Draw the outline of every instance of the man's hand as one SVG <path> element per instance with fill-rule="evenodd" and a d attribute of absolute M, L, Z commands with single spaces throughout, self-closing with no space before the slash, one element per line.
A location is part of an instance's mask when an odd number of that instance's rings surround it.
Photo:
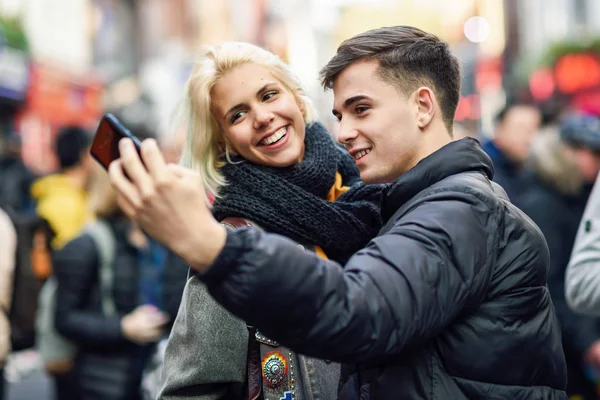
<path fill-rule="evenodd" d="M 195 172 L 173 164 L 166 164 L 156 142 L 152 139 L 143 141 L 141 150 L 142 160 L 140 160 L 133 143 L 130 139 L 122 139 L 119 144 L 121 158 L 111 163 L 109 170 L 111 181 L 118 193 L 118 203 L 123 212 L 151 236 L 168 247 L 188 262 L 192 268 L 203 273 L 212 263 L 224 246 L 226 237 L 226 229 L 213 218 L 208 206 L 204 201 L 204 189 L 198 176 Z"/>

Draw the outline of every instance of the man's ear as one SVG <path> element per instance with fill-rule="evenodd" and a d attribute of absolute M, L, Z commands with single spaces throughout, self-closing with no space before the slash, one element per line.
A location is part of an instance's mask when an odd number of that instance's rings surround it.
<path fill-rule="evenodd" d="M 430 124 L 434 117 L 436 112 L 436 104 L 435 97 L 433 92 L 430 88 L 426 87 L 421 87 L 416 90 L 415 94 L 415 98 L 417 103 L 417 122 L 419 129 L 423 130 Z"/>

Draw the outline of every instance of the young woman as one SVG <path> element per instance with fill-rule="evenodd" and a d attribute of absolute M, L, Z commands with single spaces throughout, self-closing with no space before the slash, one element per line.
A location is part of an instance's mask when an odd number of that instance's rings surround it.
<path fill-rule="evenodd" d="M 218 220 L 231 227 L 250 225 L 291 238 L 308 250 L 343 263 L 374 236 L 380 228 L 378 202 L 381 186 L 362 186 L 354 161 L 347 152 L 335 144 L 323 125 L 314 120 L 312 106 L 297 79 L 277 56 L 256 46 L 244 43 L 225 43 L 206 50 L 200 57 L 187 83 L 185 116 L 189 130 L 181 164 L 199 171 L 208 198 L 215 198 L 212 211 Z M 221 308 L 208 294 L 199 279 L 192 277 L 188 280 L 180 309 L 166 350 L 164 383 L 160 399 L 205 399 L 236 398 L 291 399 L 336 398 L 340 369 L 337 364 L 298 355 L 253 329 Z"/>

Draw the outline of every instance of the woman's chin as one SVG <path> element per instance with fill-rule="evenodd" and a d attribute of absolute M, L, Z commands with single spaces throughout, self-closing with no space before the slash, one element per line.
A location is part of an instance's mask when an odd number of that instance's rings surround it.
<path fill-rule="evenodd" d="M 302 154 L 298 153 L 294 154 L 290 154 L 289 152 L 283 152 L 282 154 L 278 154 L 275 156 L 271 154 L 269 155 L 265 155 L 255 162 L 259 164 L 272 167 L 281 168 L 289 167 L 297 164 L 302 161 Z"/>

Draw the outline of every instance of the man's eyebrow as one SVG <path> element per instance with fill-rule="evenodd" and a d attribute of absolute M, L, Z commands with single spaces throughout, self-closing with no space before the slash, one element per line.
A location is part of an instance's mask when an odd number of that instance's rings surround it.
<path fill-rule="evenodd" d="M 238 110 L 243 108 L 244 104 L 241 103 L 234 106 L 227 111 L 223 117 L 224 121 L 232 112 L 238 111 Z M 256 95 L 259 96 L 267 90 L 272 86 L 276 86 L 278 84 L 274 83 L 268 83 L 263 86 L 257 91 Z"/>
<path fill-rule="evenodd" d="M 343 108 L 348 108 L 353 104 L 360 101 L 365 100 L 370 100 L 370 98 L 368 96 L 364 95 L 356 95 L 345 100 L 343 104 Z"/>
<path fill-rule="evenodd" d="M 367 100 L 371 100 L 371 98 L 365 95 L 357 95 L 349 98 L 345 100 L 342 106 L 343 110 L 348 108 L 355 103 L 360 101 Z M 340 112 L 334 108 L 333 110 L 332 108 L 332 113 L 337 116 Z"/>

